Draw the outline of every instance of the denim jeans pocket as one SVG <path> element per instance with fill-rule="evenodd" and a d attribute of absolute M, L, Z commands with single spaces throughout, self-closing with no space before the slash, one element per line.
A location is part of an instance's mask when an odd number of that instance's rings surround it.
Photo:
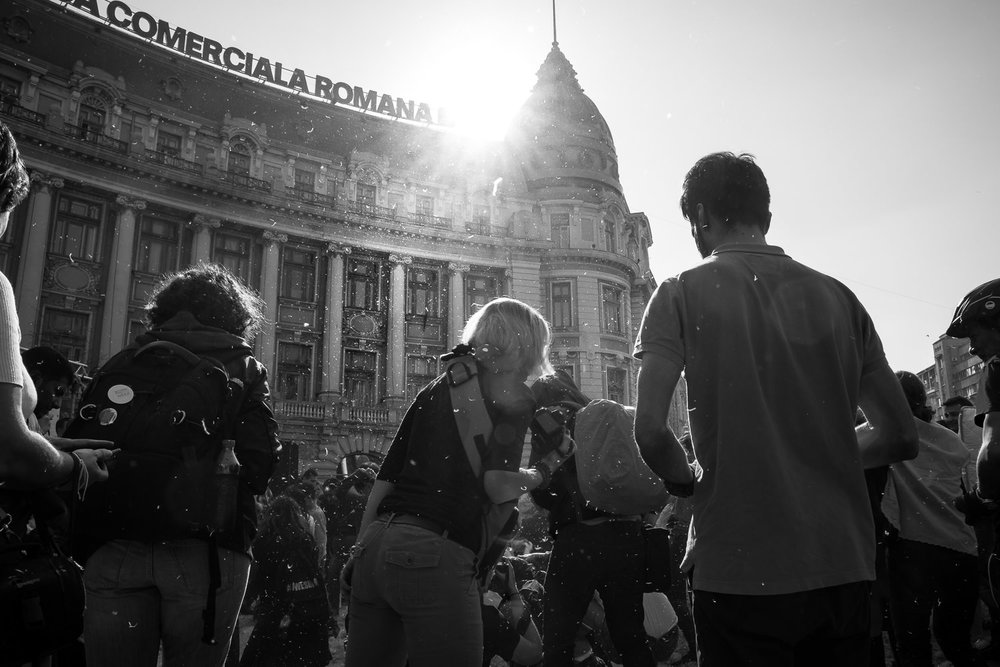
<path fill-rule="evenodd" d="M 441 547 L 441 539 L 414 544 L 412 548 L 399 548 L 385 550 L 385 565 L 390 574 L 389 579 L 393 582 L 398 603 L 405 608 L 417 608 L 432 605 L 442 576 L 440 565 L 442 560 Z"/>

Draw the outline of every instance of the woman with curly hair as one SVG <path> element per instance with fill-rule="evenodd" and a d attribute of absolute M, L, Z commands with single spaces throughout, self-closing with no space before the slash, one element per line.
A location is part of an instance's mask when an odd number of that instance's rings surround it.
<path fill-rule="evenodd" d="M 88 496 L 81 509 L 77 530 L 81 539 L 90 539 L 92 552 L 85 564 L 87 603 L 84 632 L 88 665 L 119 665 L 124 655 L 132 665 L 155 665 L 162 641 L 164 665 L 218 666 L 224 662 L 246 588 L 250 567 L 250 547 L 257 525 L 254 495 L 264 493 L 276 462 L 277 428 L 270 406 L 265 367 L 253 357 L 250 342 L 262 319 L 262 303 L 259 297 L 222 266 L 202 264 L 168 276 L 155 289 L 146 308 L 149 328 L 127 351 L 158 341 L 167 341 L 222 363 L 231 380 L 243 386 L 231 428 L 240 468 L 234 525 L 214 533 L 215 555 L 208 537 L 201 533 L 179 536 L 174 530 L 150 523 L 108 527 L 99 519 L 124 501 L 109 496 Z M 208 599 L 215 599 L 215 624 L 202 622 Z M 120 493 L 147 491 L 137 483 Z M 218 584 L 217 593 L 209 598 L 209 590 Z"/>
<path fill-rule="evenodd" d="M 255 626 L 240 661 L 240 667 L 323 667 L 332 660 L 328 640 L 329 606 L 316 552 L 316 544 L 311 534 L 307 516 L 301 505 L 290 497 L 283 495 L 274 499 L 266 511 L 258 538 L 254 541 L 254 562 L 248 596 L 256 597 Z"/>

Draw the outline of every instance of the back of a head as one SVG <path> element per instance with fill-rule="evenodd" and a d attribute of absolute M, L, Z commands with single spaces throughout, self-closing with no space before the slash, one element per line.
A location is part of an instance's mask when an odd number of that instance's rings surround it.
<path fill-rule="evenodd" d="M 303 510 L 295 500 L 284 495 L 280 495 L 275 497 L 267 507 L 260 525 L 260 534 L 261 539 L 289 533 L 288 531 L 300 529 L 303 514 Z"/>
<path fill-rule="evenodd" d="M 699 202 L 712 214 L 728 224 L 756 225 L 766 227 L 770 219 L 770 192 L 765 176 L 750 154 L 737 155 L 731 152 L 719 152 L 702 157 L 688 172 L 684 181 L 680 207 L 685 218 L 690 221 L 694 221 L 696 208 Z"/>
<path fill-rule="evenodd" d="M 224 267 L 216 264 L 201 264 L 165 277 L 154 290 L 146 309 L 147 317 L 152 328 L 161 326 L 182 311 L 188 311 L 203 325 L 214 327 L 249 340 L 253 338 L 263 318 L 263 300 Z"/>
<path fill-rule="evenodd" d="M 30 181 L 15 140 L 6 124 L 0 121 L 0 214 L 8 212 L 18 205 L 27 196 L 30 185 Z"/>
<path fill-rule="evenodd" d="M 529 375 L 536 371 L 540 374 L 551 373 L 552 369 L 548 359 L 550 336 L 549 325 L 537 310 L 519 300 L 502 297 L 488 302 L 469 318 L 463 330 L 462 342 L 477 349 L 477 359 L 492 364 L 497 372 L 518 372 Z"/>
<path fill-rule="evenodd" d="M 908 404 L 913 415 L 918 418 L 924 421 L 929 421 L 933 413 L 927 404 L 926 390 L 923 384 L 917 376 L 911 372 L 907 371 L 897 371 L 895 374 L 902 388 Z"/>
<path fill-rule="evenodd" d="M 943 407 L 947 408 L 955 406 L 962 407 L 974 407 L 973 401 L 963 396 L 954 396 L 945 400 L 942 404 Z"/>
<path fill-rule="evenodd" d="M 585 405 L 591 401 L 577 386 L 574 380 L 566 371 L 559 369 L 553 373 L 539 377 L 531 386 L 532 393 L 538 406 L 549 406 L 564 402 L 571 402 L 581 406 Z"/>
<path fill-rule="evenodd" d="M 956 309 L 951 323 L 946 331 L 946 335 L 956 338 L 966 338 L 970 337 L 969 326 L 972 322 L 978 322 L 989 328 L 1000 329 L 1000 279 L 994 279 L 976 287 L 968 293 Z"/>
<path fill-rule="evenodd" d="M 67 379 L 71 381 L 75 379 L 75 369 L 65 356 L 53 348 L 45 346 L 37 346 L 22 352 L 22 360 L 29 373 L 33 375 L 37 373 L 43 382 Z"/>

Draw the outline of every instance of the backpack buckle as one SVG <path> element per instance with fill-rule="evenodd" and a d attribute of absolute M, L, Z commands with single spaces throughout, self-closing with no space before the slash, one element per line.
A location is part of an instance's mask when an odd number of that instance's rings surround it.
<path fill-rule="evenodd" d="M 446 371 L 446 375 L 449 385 L 455 387 L 462 385 L 467 381 L 478 375 L 478 368 L 474 360 L 470 362 L 464 361 L 455 361 L 450 364 Z"/>

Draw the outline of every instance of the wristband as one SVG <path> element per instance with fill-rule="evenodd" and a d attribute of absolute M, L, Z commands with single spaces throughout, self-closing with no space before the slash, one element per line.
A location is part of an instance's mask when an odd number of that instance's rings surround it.
<path fill-rule="evenodd" d="M 552 471 L 547 465 L 540 461 L 534 465 L 534 470 L 538 472 L 541 475 L 542 479 L 540 483 L 535 489 L 544 489 L 548 487 L 551 481 L 552 475 Z"/>

